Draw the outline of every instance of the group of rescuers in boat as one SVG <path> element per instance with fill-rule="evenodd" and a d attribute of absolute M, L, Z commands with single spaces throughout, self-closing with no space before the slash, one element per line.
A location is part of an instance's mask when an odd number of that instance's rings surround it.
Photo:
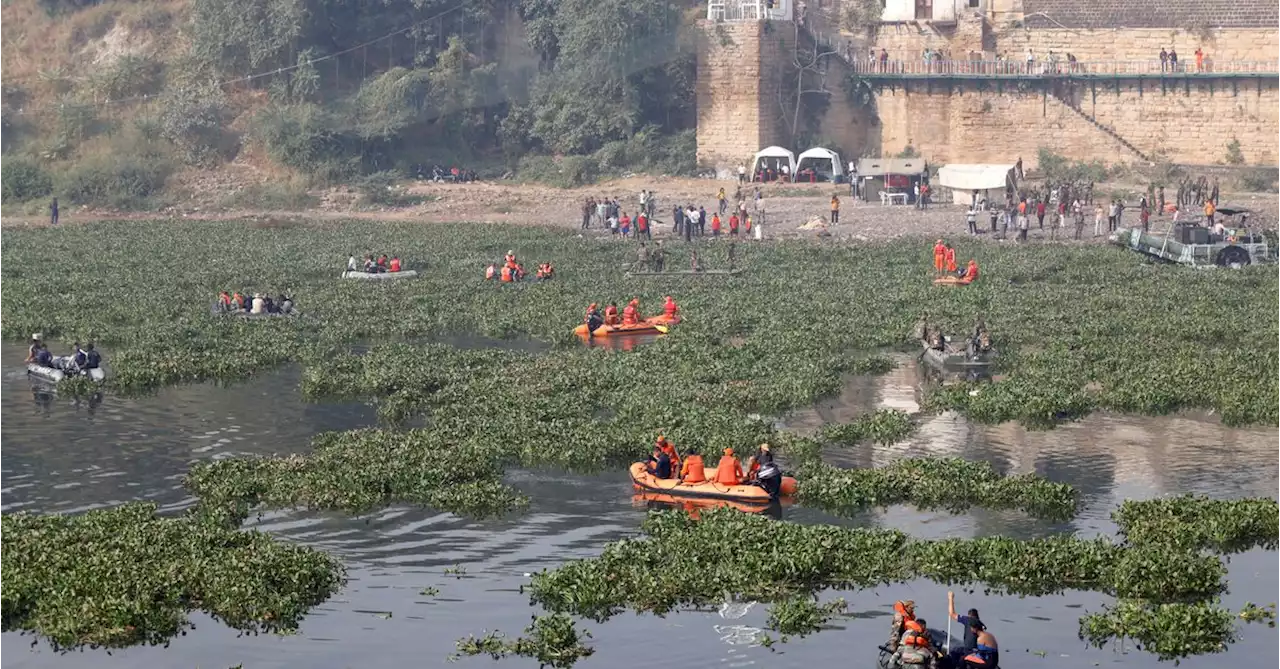
<path fill-rule="evenodd" d="M 992 347 L 991 337 L 981 316 L 976 319 L 971 336 L 966 339 L 965 351 L 968 358 L 973 360 L 990 352 Z M 928 323 L 927 316 L 922 316 L 915 326 L 915 336 L 929 348 L 934 349 L 943 353 L 947 353 L 947 339 L 940 328 L 932 326 Z"/>
<path fill-rule="evenodd" d="M 518 261 L 513 250 L 509 250 L 504 257 L 503 263 L 500 269 L 496 264 L 491 264 L 486 268 L 485 279 L 490 280 L 497 278 L 502 282 L 513 282 L 522 280 L 526 275 L 526 271 Z M 549 280 L 554 278 L 554 268 L 550 262 L 539 263 L 535 278 L 539 280 Z"/>
<path fill-rule="evenodd" d="M 346 268 L 347 272 L 362 272 L 371 274 L 391 272 L 398 272 L 402 270 L 401 260 L 397 257 L 388 258 L 385 253 L 375 259 L 373 255 L 367 255 L 361 264 L 354 255 L 350 256 Z"/>
<path fill-rule="evenodd" d="M 678 479 L 685 484 L 692 485 L 710 481 L 724 486 L 757 485 L 764 489 L 773 499 L 779 496 L 782 480 L 782 471 L 774 461 L 769 444 L 761 443 L 755 455 L 750 458 L 745 471 L 731 448 L 725 448 L 713 474 L 709 479 L 703 459 L 695 447 L 689 447 L 682 460 L 672 443 L 659 434 L 652 453 L 646 462 L 646 470 L 654 477 L 660 479 Z"/>
<path fill-rule="evenodd" d="M 78 341 L 74 343 L 72 353 L 57 361 L 48 349 L 40 333 L 32 334 L 26 363 L 32 363 L 49 368 L 60 369 L 65 373 L 75 374 L 89 371 L 101 367 L 102 355 L 96 349 L 91 341 L 83 346 Z"/>
<path fill-rule="evenodd" d="M 639 298 L 633 298 L 622 311 L 620 317 L 616 303 L 611 302 L 605 308 L 602 315 L 596 302 L 588 306 L 584 319 L 589 331 L 593 332 L 601 326 L 632 326 L 637 325 L 645 320 L 639 310 Z M 669 322 L 676 318 L 679 308 L 672 297 L 668 295 L 665 299 L 663 309 L 665 319 Z"/>
<path fill-rule="evenodd" d="M 982 622 L 976 609 L 969 609 L 966 615 L 956 615 L 954 593 L 948 592 L 948 615 L 964 628 L 963 645 L 958 649 L 936 649 L 929 634 L 926 621 L 915 616 L 914 600 L 896 602 L 889 641 L 881 650 L 893 654 L 889 667 L 919 666 L 927 669 L 942 666 L 964 669 L 998 669 L 999 656 L 998 643 Z"/>
<path fill-rule="evenodd" d="M 289 314 L 293 312 L 294 304 L 292 298 L 282 292 L 277 298 L 273 298 L 269 295 L 261 293 L 256 293 L 251 296 L 237 291 L 230 293 L 224 290 L 219 294 L 216 306 L 219 311 L 226 313 L 234 313 L 241 312 L 253 314 L 269 313 L 274 314 Z"/>

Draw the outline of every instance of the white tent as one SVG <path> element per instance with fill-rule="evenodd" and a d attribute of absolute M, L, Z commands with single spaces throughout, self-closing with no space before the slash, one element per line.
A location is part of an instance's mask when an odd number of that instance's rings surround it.
<path fill-rule="evenodd" d="M 1010 183 L 1015 166 L 1011 164 L 948 164 L 938 170 L 937 185 L 951 189 L 953 193 L 953 202 L 956 204 L 971 205 L 975 191 L 982 195 L 987 201 L 1003 201 L 1006 186 Z"/>
<path fill-rule="evenodd" d="M 780 172 L 783 165 L 787 166 L 791 174 L 795 174 L 796 158 L 794 153 L 784 148 L 777 146 L 770 146 L 756 153 L 752 163 L 750 175 L 755 175 L 757 171 L 763 167 L 773 166 Z"/>
<path fill-rule="evenodd" d="M 800 176 L 804 170 L 814 169 L 816 181 L 843 181 L 844 167 L 839 155 L 834 151 L 820 147 L 815 147 L 801 153 L 798 157 L 796 164 L 796 181 L 806 181 L 808 177 Z"/>

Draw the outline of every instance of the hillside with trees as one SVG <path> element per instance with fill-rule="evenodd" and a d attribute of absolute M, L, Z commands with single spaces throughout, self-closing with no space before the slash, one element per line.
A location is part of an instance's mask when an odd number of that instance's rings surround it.
<path fill-rule="evenodd" d="M 6 205 L 41 202 L 52 194 L 70 203 L 126 209 L 153 207 L 174 193 L 180 176 L 233 170 L 238 166 L 296 188 L 412 175 L 421 166 L 461 164 L 493 176 L 511 171 L 568 185 L 613 172 L 648 169 L 684 174 L 694 168 L 694 20 L 701 8 L 669 2 L 606 0 L 91 0 L 6 0 L 0 21 L 3 31 L 3 194 Z"/>

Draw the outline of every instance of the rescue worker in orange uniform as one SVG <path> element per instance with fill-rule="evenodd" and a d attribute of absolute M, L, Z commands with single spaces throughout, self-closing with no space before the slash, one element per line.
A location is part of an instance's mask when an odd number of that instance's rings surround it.
<path fill-rule="evenodd" d="M 515 280 L 515 272 L 509 264 L 502 267 L 500 278 L 501 282 L 511 282 Z"/>
<path fill-rule="evenodd" d="M 978 266 L 975 260 L 971 259 L 965 269 L 960 272 L 959 277 L 967 279 L 971 282 L 977 279 L 979 274 Z"/>
<path fill-rule="evenodd" d="M 669 294 L 665 299 L 664 306 L 664 316 L 666 320 L 671 321 L 675 319 L 679 308 L 672 298 Z"/>
<path fill-rule="evenodd" d="M 401 271 L 401 260 L 397 257 L 392 257 L 389 262 L 389 272 L 397 272 Z"/>
<path fill-rule="evenodd" d="M 536 277 L 541 280 L 547 280 L 552 278 L 554 273 L 554 269 L 550 263 L 541 263 L 536 274 Z"/>
<path fill-rule="evenodd" d="M 895 663 L 899 666 L 913 665 L 930 669 L 935 666 L 937 655 L 927 631 L 927 622 L 923 619 L 906 621 L 906 630 L 902 637 L 900 647 L 894 652 Z"/>
<path fill-rule="evenodd" d="M 957 267 L 955 257 L 955 252 L 954 248 L 948 246 L 945 253 L 946 271 L 953 274 L 957 272 Z"/>
<path fill-rule="evenodd" d="M 933 249 L 935 272 L 940 275 L 943 271 L 945 266 L 945 258 L 947 247 L 942 239 L 938 239 Z"/>
<path fill-rule="evenodd" d="M 623 310 L 622 321 L 622 325 L 635 325 L 639 323 L 640 317 L 638 309 L 638 299 L 632 299 Z"/>
<path fill-rule="evenodd" d="M 659 435 L 654 446 L 666 454 L 671 462 L 673 472 L 680 472 L 680 458 L 675 448 L 663 435 Z"/>
<path fill-rule="evenodd" d="M 619 316 L 616 304 L 611 302 L 604 310 L 604 325 L 613 326 L 619 324 Z"/>
<path fill-rule="evenodd" d="M 743 477 L 743 472 L 741 464 L 733 454 L 733 448 L 726 448 L 722 457 L 718 463 L 715 480 L 718 484 L 729 486 L 739 485 L 742 481 Z"/>
<path fill-rule="evenodd" d="M 497 269 L 496 265 L 491 264 L 486 268 L 485 275 L 485 279 L 490 280 L 494 279 L 497 274 Z"/>
<path fill-rule="evenodd" d="M 514 266 L 516 263 L 516 257 L 513 250 L 509 250 L 506 254 L 504 258 L 504 264 L 510 266 Z"/>
<path fill-rule="evenodd" d="M 696 447 L 690 447 L 687 452 L 680 470 L 680 478 L 686 484 L 693 484 L 702 483 L 706 481 L 704 460 L 697 452 Z"/>

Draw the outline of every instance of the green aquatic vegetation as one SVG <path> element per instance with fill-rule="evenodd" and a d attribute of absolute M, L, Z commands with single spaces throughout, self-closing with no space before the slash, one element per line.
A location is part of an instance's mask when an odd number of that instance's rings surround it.
<path fill-rule="evenodd" d="M 996 537 L 967 540 L 915 541 L 902 532 L 777 523 L 758 516 L 723 509 L 704 512 L 698 522 L 678 513 L 652 513 L 643 526 L 644 536 L 610 543 L 599 557 L 571 562 L 556 569 L 535 574 L 530 585 L 532 602 L 554 612 L 569 613 L 602 621 L 628 608 L 662 615 L 682 606 L 714 604 L 728 591 L 748 600 L 777 601 L 827 588 L 856 589 L 925 578 L 947 584 L 979 584 L 994 592 L 1030 596 L 1051 594 L 1070 589 L 1100 591 L 1123 597 L 1168 601 L 1199 601 L 1222 593 L 1226 567 L 1215 557 L 1120 546 L 1105 540 L 1062 537 L 1025 541 Z M 701 579 L 684 578 L 687 573 L 702 573 Z"/>
<path fill-rule="evenodd" d="M 1253 498 L 1221 500 L 1192 495 L 1139 501 L 1127 500 L 1111 515 L 1121 534 L 1131 544 L 1141 546 L 1161 546 L 1173 549 L 1195 551 L 1208 549 L 1218 553 L 1236 553 L 1259 547 L 1275 551 L 1280 533 L 1280 506 L 1274 498 Z"/>
<path fill-rule="evenodd" d="M 448 441 L 434 431 L 359 430 L 323 434 L 315 437 L 311 454 L 258 458 L 235 458 L 197 463 L 186 476 L 185 486 L 199 498 L 198 512 L 237 524 L 258 506 L 335 509 L 359 514 L 399 503 L 411 503 L 477 516 L 491 515 L 523 506 L 528 500 L 501 482 L 502 466 L 491 450 L 472 443 Z"/>
<path fill-rule="evenodd" d="M 818 602 L 812 596 L 795 596 L 774 603 L 770 608 L 767 627 L 784 635 L 804 636 L 817 631 L 830 620 L 846 611 L 848 605 L 842 598 L 824 604 Z"/>
<path fill-rule="evenodd" d="M 887 445 L 901 441 L 910 435 L 917 427 L 908 413 L 892 409 L 882 409 L 869 414 L 864 415 L 849 423 L 826 425 L 820 431 L 819 436 L 824 440 L 848 446 L 864 441 Z"/>
<path fill-rule="evenodd" d="M 90 397 L 103 391 L 99 383 L 85 376 L 76 375 L 65 377 L 57 383 L 57 390 L 59 394 L 68 397 Z"/>
<path fill-rule="evenodd" d="M 286 633 L 294 630 L 310 608 L 331 596 L 344 582 L 344 571 L 336 559 L 312 549 L 283 543 L 259 531 L 238 531 L 195 517 L 168 518 L 157 516 L 155 504 L 131 503 L 110 509 L 91 511 L 79 516 L 6 514 L 2 517 L 3 631 L 33 632 L 61 650 L 89 647 L 119 648 L 139 644 L 163 644 L 192 626 L 186 615 L 198 609 L 240 631 Z"/>
<path fill-rule="evenodd" d="M 577 630 L 575 622 L 568 616 L 556 614 L 544 616 L 534 616 L 532 624 L 524 629 L 524 635 L 508 642 L 500 632 L 491 632 L 479 637 L 472 636 L 456 641 L 458 656 L 490 655 L 494 660 L 513 655 L 536 659 L 542 667 L 551 667 L 555 669 L 566 669 L 573 666 L 577 661 L 594 653 L 594 649 L 584 642 L 591 637 L 589 632 Z"/>
<path fill-rule="evenodd" d="M 1160 660 L 1176 660 L 1188 656 L 1223 652 L 1236 637 L 1234 617 L 1230 611 L 1208 602 L 1159 604 L 1149 605 L 1141 601 L 1123 600 L 1099 613 L 1086 614 L 1079 621 L 1079 637 L 1093 647 L 1102 648 L 1113 642 L 1131 639 L 1139 643 L 1139 649 L 1155 654 Z"/>
<path fill-rule="evenodd" d="M 1032 474 L 1008 477 L 1002 475 L 987 462 L 972 462 L 957 458 L 914 458 L 901 460 L 884 467 L 869 469 L 846 469 L 811 460 L 799 467 L 797 496 L 803 503 L 838 512 L 852 513 L 871 507 L 906 503 L 925 509 L 941 508 L 961 513 L 974 506 L 992 509 L 1020 509 L 1034 516 L 1064 521 L 1075 516 L 1079 495 L 1071 485 L 1052 482 Z"/>
<path fill-rule="evenodd" d="M 1277 605 L 1274 603 L 1261 607 L 1251 602 L 1247 602 L 1239 613 L 1239 618 L 1247 623 L 1264 622 L 1270 627 L 1276 627 L 1276 611 Z"/>

